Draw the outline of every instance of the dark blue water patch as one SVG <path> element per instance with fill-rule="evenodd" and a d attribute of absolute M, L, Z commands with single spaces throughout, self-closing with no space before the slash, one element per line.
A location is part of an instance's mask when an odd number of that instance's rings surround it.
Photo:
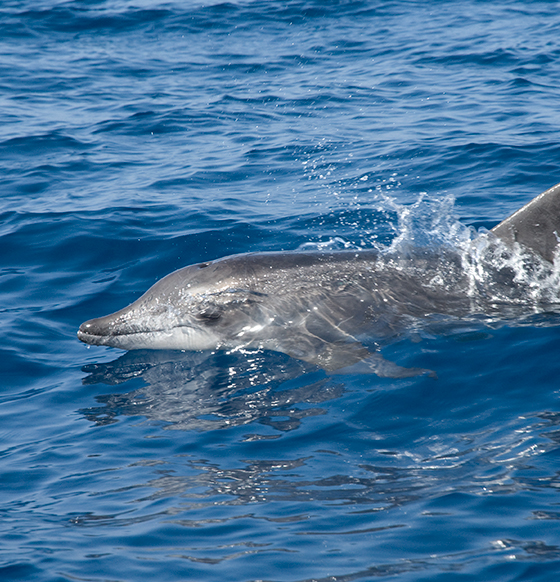
<path fill-rule="evenodd" d="M 27 387 L 31 379 L 42 379 L 50 373 L 50 366 L 44 363 L 29 361 L 26 357 L 21 355 L 19 348 L 4 348 L 0 368 L 6 385 L 10 386 L 10 390 L 17 390 Z M 7 338 L 9 334 L 9 331 L 2 324 L 3 332 Z M 5 398 L 11 398 L 11 396 L 5 396 Z M 18 395 L 20 398 L 25 396 Z"/>
<path fill-rule="evenodd" d="M 70 136 L 61 134 L 60 132 L 52 132 L 48 134 L 13 138 L 0 143 L 0 147 L 4 157 L 8 158 L 12 156 L 19 157 L 33 155 L 41 155 L 47 153 L 58 154 L 62 151 L 68 150 L 75 151 L 83 151 L 89 149 L 91 146 Z"/>
<path fill-rule="evenodd" d="M 501 66 L 511 66 L 519 62 L 517 56 L 514 52 L 500 48 L 488 53 L 479 53 L 455 54 L 438 57 L 429 57 L 425 62 L 442 64 L 448 66 L 458 66 L 462 67 L 466 66 L 476 68 L 483 66 L 493 67 L 497 65 Z M 423 63 L 422 57 L 418 62 Z"/>
<path fill-rule="evenodd" d="M 517 90 L 516 93 L 520 95 L 534 93 L 539 90 L 539 85 L 536 81 L 530 80 L 524 77 L 518 76 L 509 82 L 509 83 L 513 89 Z"/>
<path fill-rule="evenodd" d="M 214 114 L 182 109 L 173 109 L 175 110 L 158 112 L 154 111 L 136 111 L 124 117 L 120 115 L 118 119 L 104 120 L 95 127 L 92 133 L 97 134 L 106 132 L 115 135 L 129 135 L 164 134 L 197 130 L 197 132 L 213 127 L 216 131 L 216 125 L 220 123 L 220 117 Z"/>
<path fill-rule="evenodd" d="M 86 33 L 128 33 L 137 30 L 152 32 L 177 29 L 197 33 L 210 31 L 215 34 L 224 31 L 253 29 L 257 24 L 301 24 L 316 21 L 323 24 L 328 19 L 344 17 L 367 17 L 380 12 L 371 9 L 366 2 L 349 2 L 331 3 L 327 6 L 321 3 L 303 2 L 292 2 L 278 6 L 257 2 L 241 4 L 217 3 L 205 6 L 184 8 L 174 4 L 167 9 L 141 9 L 130 7 L 123 11 L 111 10 L 98 3 L 91 6 L 71 2 L 61 6 L 52 6 L 42 9 L 17 12 L 13 10 L 5 14 L 6 31 L 15 36 L 14 27 L 18 34 L 26 34 L 31 37 L 31 30 L 36 34 L 51 32 L 75 35 Z"/>
<path fill-rule="evenodd" d="M 23 559 L 21 564 L 16 563 L 11 565 L 0 567 L 0 574 L 5 580 L 30 579 L 37 576 L 41 576 L 42 570 L 35 566 L 30 564 Z"/>
<path fill-rule="evenodd" d="M 256 2 L 239 4 L 227 3 L 216 4 L 195 11 L 192 17 L 191 26 L 205 30 L 209 28 L 215 29 L 221 27 L 226 28 L 234 25 L 242 29 L 252 27 L 259 24 L 282 23 L 292 25 L 317 22 L 321 25 L 330 19 L 345 17 L 367 16 L 377 13 L 366 2 L 340 0 L 342 1 L 326 4 L 319 2 L 295 1 L 277 5 L 264 2 Z"/>
<path fill-rule="evenodd" d="M 54 6 L 41 10 L 32 10 L 10 15 L 15 20 L 22 20 L 26 22 L 27 27 L 31 27 L 38 33 L 54 32 L 59 33 L 67 33 L 75 35 L 85 32 L 105 33 L 111 31 L 118 33 L 148 24 L 152 25 L 168 16 L 171 12 L 164 10 L 142 10 L 131 8 L 123 12 L 104 11 L 95 6 L 88 7 L 70 2 L 65 6 Z"/>

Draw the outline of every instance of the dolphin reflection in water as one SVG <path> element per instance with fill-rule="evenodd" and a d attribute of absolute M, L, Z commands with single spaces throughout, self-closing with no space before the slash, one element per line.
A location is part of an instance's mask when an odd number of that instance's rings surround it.
<path fill-rule="evenodd" d="M 382 358 L 378 350 L 382 344 L 406 330 L 462 319 L 506 320 L 537 312 L 558 310 L 558 288 L 551 284 L 555 276 L 554 259 L 560 232 L 560 187 L 559 183 L 543 193 L 487 233 L 468 243 L 467 248 L 409 249 L 405 251 L 353 250 L 322 252 L 271 252 L 236 255 L 179 269 L 163 278 L 132 304 L 113 314 L 87 321 L 80 326 L 77 337 L 85 343 L 127 349 L 169 350 L 266 349 L 284 353 L 329 371 L 372 371 L 380 376 L 403 377 L 429 372 L 419 368 L 404 368 Z"/>

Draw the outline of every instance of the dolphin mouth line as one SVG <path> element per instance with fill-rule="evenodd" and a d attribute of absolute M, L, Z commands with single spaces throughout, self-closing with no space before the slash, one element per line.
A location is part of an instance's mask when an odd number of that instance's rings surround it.
<path fill-rule="evenodd" d="M 170 333 L 174 330 L 181 328 L 196 329 L 196 327 L 184 324 L 181 324 L 168 329 L 153 329 L 137 331 L 121 332 L 102 334 L 98 334 L 83 330 L 79 327 L 77 334 L 79 339 L 86 338 L 108 338 L 125 337 L 143 335 L 151 335 L 161 333 Z"/>
<path fill-rule="evenodd" d="M 79 338 L 83 337 L 94 338 L 103 338 L 124 337 L 145 334 L 143 335 L 158 333 L 162 333 L 163 330 L 156 329 L 141 331 L 121 332 L 101 334 L 97 333 L 93 333 L 89 331 L 85 331 L 80 328 L 77 333 Z"/>

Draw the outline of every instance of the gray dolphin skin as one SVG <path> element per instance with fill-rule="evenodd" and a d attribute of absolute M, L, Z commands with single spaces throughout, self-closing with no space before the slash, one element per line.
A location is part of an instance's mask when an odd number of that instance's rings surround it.
<path fill-rule="evenodd" d="M 373 250 L 318 252 L 273 252 L 236 255 L 179 269 L 163 278 L 132 304 L 113 314 L 87 321 L 79 327 L 78 338 L 88 344 L 111 346 L 125 350 L 146 349 L 197 350 L 265 349 L 282 352 L 330 371 L 341 370 L 360 363 L 380 376 L 403 377 L 428 372 L 417 368 L 404 368 L 383 359 L 377 350 L 385 339 L 396 337 L 403 329 L 418 327 L 420 322 L 450 317 L 454 320 L 480 314 L 499 314 L 509 307 L 529 306 L 533 311 L 542 300 L 531 295 L 531 286 L 522 283 L 503 253 L 520 251 L 551 270 L 560 231 L 560 188 L 559 184 L 540 195 L 485 235 L 490 260 L 487 277 L 477 278 L 465 262 L 465 252 L 444 248 L 395 253 Z"/>
<path fill-rule="evenodd" d="M 510 246 L 516 243 L 528 248 L 548 262 L 553 262 L 555 252 L 560 239 L 560 183 L 544 192 L 492 229 L 492 232 Z"/>

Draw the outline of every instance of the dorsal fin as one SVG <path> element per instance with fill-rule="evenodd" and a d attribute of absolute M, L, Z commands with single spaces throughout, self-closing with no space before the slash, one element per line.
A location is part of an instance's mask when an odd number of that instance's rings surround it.
<path fill-rule="evenodd" d="M 527 204 L 492 229 L 491 231 L 508 245 L 512 245 L 516 242 L 528 248 L 549 262 L 553 262 L 554 254 L 560 240 L 560 184 L 557 184 L 539 195 Z"/>

